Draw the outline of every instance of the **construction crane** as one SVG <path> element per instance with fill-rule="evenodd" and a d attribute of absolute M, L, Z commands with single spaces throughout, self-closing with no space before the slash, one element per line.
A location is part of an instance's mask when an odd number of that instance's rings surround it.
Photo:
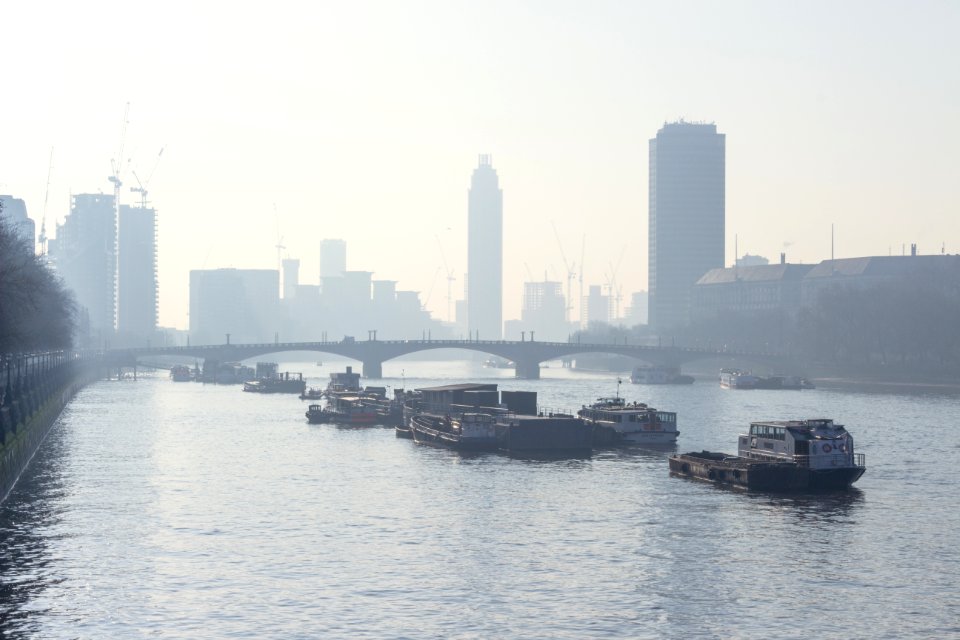
<path fill-rule="evenodd" d="M 623 246 L 616 264 L 610 263 L 611 272 L 607 279 L 608 294 L 609 294 L 614 306 L 613 320 L 615 321 L 619 319 L 622 288 L 622 284 L 618 283 L 617 278 L 620 267 L 627 247 Z"/>
<path fill-rule="evenodd" d="M 576 277 L 575 264 L 568 262 L 555 224 L 552 220 L 551 222 L 566 271 L 567 288 L 566 292 L 567 298 L 565 309 L 565 322 L 569 322 L 573 307 L 572 302 L 572 283 Z"/>
<path fill-rule="evenodd" d="M 137 183 L 138 187 L 131 187 L 129 191 L 141 194 L 141 207 L 145 209 L 148 203 L 147 199 L 148 187 L 155 171 L 163 154 L 164 148 L 162 147 L 159 152 L 152 168 L 145 181 L 140 180 L 135 170 L 131 172 Z"/>
<path fill-rule="evenodd" d="M 447 321 L 452 323 L 452 283 L 457 279 L 453 276 L 454 271 L 448 267 L 448 264 L 445 257 L 445 253 L 441 242 L 439 236 L 435 235 L 441 254 L 443 264 L 443 268 L 446 275 L 447 285 Z"/>
<path fill-rule="evenodd" d="M 579 297 L 578 301 L 579 309 L 579 327 L 584 329 L 584 310 L 583 297 L 584 293 L 583 289 L 584 277 L 585 242 L 585 233 L 582 237 L 581 256 L 579 274 Z"/>
<path fill-rule="evenodd" d="M 277 249 L 278 267 L 279 272 L 282 273 L 282 251 L 287 248 L 282 244 L 284 239 L 280 233 L 279 215 L 277 209 L 275 202 L 273 206 L 276 221 L 277 235 L 277 243 L 274 247 Z"/>
<path fill-rule="evenodd" d="M 112 172 L 108 179 L 114 186 L 114 206 L 118 212 L 120 189 L 122 185 L 121 173 L 124 167 L 123 158 L 129 114 L 130 103 L 126 102 L 124 116 L 122 125 L 120 142 L 118 151 L 115 157 L 111 159 L 111 168 Z"/>
<path fill-rule="evenodd" d="M 51 147 L 48 167 L 48 171 L 43 209 L 41 227 L 39 238 L 39 242 L 41 246 L 41 255 L 46 255 L 47 251 L 47 242 L 48 240 L 46 232 L 45 223 L 49 193 L 53 162 L 54 147 Z"/>

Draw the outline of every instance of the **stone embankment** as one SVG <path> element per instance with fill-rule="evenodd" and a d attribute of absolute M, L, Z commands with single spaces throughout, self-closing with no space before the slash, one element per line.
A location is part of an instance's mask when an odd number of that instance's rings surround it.
<path fill-rule="evenodd" d="M 62 352 L 0 356 L 0 443 L 0 503 L 5 499 L 30 461 L 65 406 L 80 388 L 98 377 L 99 359 Z"/>

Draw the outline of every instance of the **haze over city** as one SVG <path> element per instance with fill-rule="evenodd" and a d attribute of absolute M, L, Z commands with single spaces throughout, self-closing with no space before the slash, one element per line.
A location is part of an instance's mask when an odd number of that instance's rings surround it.
<path fill-rule="evenodd" d="M 417 291 L 436 319 L 448 319 L 444 260 L 455 275 L 454 296 L 462 298 L 467 244 L 467 188 L 479 154 L 490 154 L 504 193 L 504 319 L 518 317 L 524 279 L 565 280 L 560 247 L 579 272 L 584 242 L 585 284 L 603 284 L 625 250 L 617 278 L 625 295 L 647 289 L 648 142 L 666 120 L 712 121 L 726 137 L 726 264 L 733 262 L 735 235 L 740 252 L 810 264 L 830 257 L 832 224 L 837 257 L 889 254 L 916 243 L 921 253 L 959 252 L 960 192 L 953 151 L 960 143 L 956 106 L 960 101 L 960 8 L 951 3 L 684 3 L 680 4 L 454 3 L 271 4 L 268 14 L 252 6 L 167 4 L 147 17 L 122 2 L 58 6 L 24 3 L 7 8 L 4 40 L 8 93 L 1 127 L 0 192 L 23 198 L 38 227 L 43 214 L 50 149 L 55 151 L 45 218 L 49 232 L 69 211 L 69 193 L 113 192 L 107 177 L 119 150 L 125 105 L 131 103 L 123 155 L 123 203 L 139 200 L 127 190 L 156 167 L 147 189 L 158 214 L 160 325 L 186 328 L 190 269 L 276 268 L 278 241 L 285 257 L 301 259 L 301 282 L 317 282 L 320 239 L 343 238 L 348 246 L 347 265 Z"/>

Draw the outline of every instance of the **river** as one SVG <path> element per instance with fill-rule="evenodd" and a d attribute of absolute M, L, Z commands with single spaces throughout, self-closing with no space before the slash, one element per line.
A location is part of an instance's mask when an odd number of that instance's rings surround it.
<path fill-rule="evenodd" d="M 599 451 L 584 459 L 522 460 L 495 454 L 464 456 L 395 438 L 392 429 L 308 425 L 297 397 L 245 394 L 237 387 L 174 382 L 158 371 L 131 381 L 101 381 L 86 387 L 67 407 L 20 482 L 0 509 L 0 636 L 15 638 L 595 638 L 960 637 L 960 404 L 956 395 L 937 393 L 871 393 L 823 389 L 799 391 L 730 391 L 707 379 L 686 387 L 621 385 L 620 395 L 678 412 L 679 450 L 735 451 L 737 435 L 751 420 L 830 416 L 848 427 L 869 468 L 852 492 L 823 496 L 747 494 L 668 475 L 666 453 L 640 450 Z M 599 396 L 617 393 L 616 376 L 545 367 L 539 381 L 513 380 L 511 370 L 483 369 L 477 362 L 385 362 L 383 385 L 409 388 L 466 381 L 497 381 L 505 389 L 537 390 L 541 405 L 573 409 Z M 315 386 L 346 362 L 281 364 L 281 370 L 302 371 Z"/>

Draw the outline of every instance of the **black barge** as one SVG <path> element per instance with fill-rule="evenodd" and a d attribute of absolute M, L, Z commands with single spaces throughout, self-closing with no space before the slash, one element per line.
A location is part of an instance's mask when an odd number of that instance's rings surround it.
<path fill-rule="evenodd" d="M 862 476 L 866 469 L 864 455 L 854 453 L 852 436 L 843 427 L 828 419 L 761 422 L 751 423 L 749 433 L 739 436 L 738 455 L 704 451 L 670 456 L 669 467 L 672 474 L 704 480 L 723 485 L 751 490 L 794 492 L 814 492 L 843 490 L 848 488 Z"/>

